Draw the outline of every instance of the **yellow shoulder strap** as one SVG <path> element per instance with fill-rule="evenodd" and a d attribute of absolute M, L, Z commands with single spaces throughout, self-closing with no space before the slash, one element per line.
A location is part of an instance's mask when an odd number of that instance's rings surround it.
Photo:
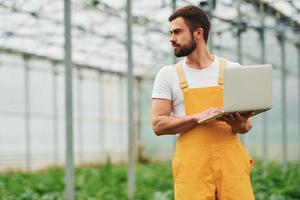
<path fill-rule="evenodd" d="M 185 73 L 184 75 L 183 67 L 181 62 L 175 64 L 176 70 L 179 80 L 179 84 L 180 88 L 184 91 L 188 88 L 188 84 L 186 80 Z M 218 85 L 223 86 L 224 82 L 223 75 L 223 70 L 227 65 L 227 60 L 223 58 L 220 58 L 219 69 L 218 81 Z"/>
<path fill-rule="evenodd" d="M 176 70 L 178 77 L 179 81 L 179 85 L 182 90 L 183 91 L 187 91 L 185 90 L 189 87 L 188 86 L 185 75 L 183 69 L 182 63 L 180 62 L 176 64 L 175 63 Z"/>
<path fill-rule="evenodd" d="M 224 82 L 223 75 L 223 71 L 226 66 L 227 66 L 227 62 L 228 62 L 226 59 L 222 58 L 220 58 L 219 69 L 218 81 L 218 85 L 223 86 Z"/>

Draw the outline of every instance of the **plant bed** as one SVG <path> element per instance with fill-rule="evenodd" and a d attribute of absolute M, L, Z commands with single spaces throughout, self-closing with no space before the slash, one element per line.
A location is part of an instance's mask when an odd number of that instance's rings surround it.
<path fill-rule="evenodd" d="M 31 173 L 16 172 L 12 173 L 8 173 L 0 175 L 0 200 L 63 200 L 64 180 L 64 174 L 63 169 L 50 169 L 48 170 Z M 79 168 L 75 170 L 75 199 L 80 200 L 126 200 L 127 178 L 127 169 L 126 165 L 114 165 L 109 164 L 105 165 Z M 287 171 L 285 173 L 280 164 L 276 163 L 269 163 L 265 169 L 260 161 L 256 161 L 251 174 L 252 185 L 255 193 L 256 199 L 261 200 L 267 200 L 271 199 L 276 200 L 300 200 L 300 163 L 289 163 Z M 138 164 L 136 168 L 137 175 L 136 180 L 137 186 L 136 191 L 135 200 L 173 200 L 173 187 L 171 169 L 171 163 L 166 163 Z"/>

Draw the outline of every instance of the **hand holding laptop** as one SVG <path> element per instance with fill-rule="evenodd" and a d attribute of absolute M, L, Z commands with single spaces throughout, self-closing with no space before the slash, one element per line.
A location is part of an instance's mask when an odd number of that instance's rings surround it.
<path fill-rule="evenodd" d="M 256 114 L 253 111 L 251 112 L 246 112 L 242 113 L 236 112 L 226 114 L 221 117 L 216 119 L 217 120 L 223 121 L 227 123 L 227 124 L 231 126 L 233 132 L 237 132 L 242 133 L 246 132 L 251 128 L 251 124 L 249 124 L 248 119 Z"/>
<path fill-rule="evenodd" d="M 242 112 L 233 112 L 225 113 L 223 108 L 219 107 L 220 108 L 216 108 L 212 107 L 199 113 L 197 113 L 191 116 L 193 120 L 193 121 L 197 121 L 199 123 L 203 123 L 205 120 L 204 124 L 205 123 L 215 120 L 223 121 L 227 123 L 227 124 L 231 126 L 233 132 L 238 133 L 246 133 L 251 128 L 251 124 L 248 120 L 248 119 L 256 114 L 254 111 Z"/>
<path fill-rule="evenodd" d="M 191 116 L 193 120 L 198 122 L 207 119 L 217 116 L 223 113 L 224 113 L 224 112 L 223 108 L 219 107 L 219 108 L 212 107 L 210 108 L 205 110 L 199 113 L 196 113 Z"/>
<path fill-rule="evenodd" d="M 238 120 L 241 121 L 247 120 L 248 118 L 254 116 L 255 114 L 255 112 L 251 111 L 249 112 L 238 112 L 226 113 L 222 116 L 218 118 L 216 118 L 216 120 L 225 121 L 225 122 Z"/>

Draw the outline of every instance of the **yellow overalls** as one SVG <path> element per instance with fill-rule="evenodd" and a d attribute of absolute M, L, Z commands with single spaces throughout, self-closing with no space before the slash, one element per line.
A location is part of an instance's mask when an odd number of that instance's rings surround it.
<path fill-rule="evenodd" d="M 250 172 L 253 165 L 253 161 L 246 151 L 241 143 L 237 134 L 232 132 L 231 127 L 222 121 L 218 121 L 199 125 L 194 128 L 186 132 L 181 133 L 177 139 L 176 150 L 173 158 L 172 167 L 174 183 L 174 192 L 175 200 L 253 200 L 254 197 L 250 180 Z M 188 115 L 200 112 L 212 107 L 223 107 L 223 69 L 226 65 L 227 60 L 221 59 L 219 69 L 218 86 L 202 88 L 189 88 L 187 83 L 181 63 L 176 64 L 176 69 L 180 84 L 184 98 L 185 113 Z"/>

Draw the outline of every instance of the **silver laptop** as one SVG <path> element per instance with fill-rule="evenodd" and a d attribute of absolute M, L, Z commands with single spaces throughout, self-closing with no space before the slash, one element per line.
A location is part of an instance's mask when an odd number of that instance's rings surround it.
<path fill-rule="evenodd" d="M 230 67 L 224 68 L 223 77 L 224 75 L 224 113 L 215 115 L 203 120 L 198 121 L 198 123 L 205 123 L 213 121 L 217 119 L 234 112 L 238 112 L 242 114 L 252 112 L 254 112 L 254 116 L 255 115 L 268 110 L 272 108 L 272 65 L 266 64 L 268 65 L 252 65 L 240 67 Z"/>

